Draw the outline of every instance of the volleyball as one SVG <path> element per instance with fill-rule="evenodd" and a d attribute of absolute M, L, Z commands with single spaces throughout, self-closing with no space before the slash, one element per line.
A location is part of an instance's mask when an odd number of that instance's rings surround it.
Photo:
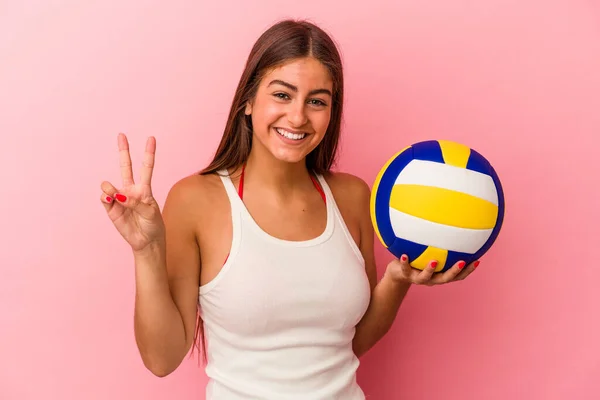
<path fill-rule="evenodd" d="M 432 259 L 438 262 L 435 272 L 443 272 L 462 259 L 468 264 L 482 257 L 496 240 L 502 225 L 505 207 L 503 190 L 498 175 L 485 157 L 469 147 L 459 143 L 443 140 L 429 140 L 416 143 L 403 149 L 391 157 L 380 170 L 374 182 L 371 194 L 371 218 L 376 234 L 383 245 L 398 259 L 403 253 L 408 256 L 412 267 L 423 270 Z"/>

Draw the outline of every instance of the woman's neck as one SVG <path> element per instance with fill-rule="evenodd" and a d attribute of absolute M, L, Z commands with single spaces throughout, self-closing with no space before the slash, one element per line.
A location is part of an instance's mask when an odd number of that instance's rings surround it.
<path fill-rule="evenodd" d="M 309 172 L 306 167 L 305 160 L 295 163 L 285 162 L 277 159 L 270 154 L 259 154 L 255 151 L 251 151 L 245 167 L 244 180 L 244 185 L 255 186 L 276 194 L 277 197 L 288 198 L 299 191 L 314 190 L 313 184 L 310 179 Z"/>

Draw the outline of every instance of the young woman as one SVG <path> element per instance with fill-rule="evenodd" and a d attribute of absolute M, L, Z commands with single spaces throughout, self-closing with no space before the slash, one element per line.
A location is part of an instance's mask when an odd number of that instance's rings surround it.
<path fill-rule="evenodd" d="M 127 139 L 122 133 L 118 137 L 122 185 L 119 189 L 107 182 L 102 182 L 102 201 L 112 222 L 134 252 L 136 278 L 135 336 L 144 365 L 158 377 L 174 372 L 197 339 L 206 345 L 207 399 L 301 399 L 305 400 L 330 399 L 357 400 L 366 398 L 354 379 L 359 358 L 388 331 L 411 284 L 435 285 L 464 279 L 477 267 L 460 262 L 444 273 L 435 273 L 435 260 L 423 271 L 411 268 L 405 256 L 388 264 L 383 277 L 378 283 L 373 251 L 374 235 L 369 212 L 369 186 L 350 174 L 331 172 L 339 138 L 343 101 L 342 63 L 334 42 L 321 28 L 307 22 L 286 20 L 271 27 L 257 41 L 250 54 L 236 92 L 222 139 L 212 163 L 200 173 L 180 179 L 169 192 L 162 215 L 150 189 L 157 143 L 152 137 L 147 140 L 140 180 L 134 183 Z"/>

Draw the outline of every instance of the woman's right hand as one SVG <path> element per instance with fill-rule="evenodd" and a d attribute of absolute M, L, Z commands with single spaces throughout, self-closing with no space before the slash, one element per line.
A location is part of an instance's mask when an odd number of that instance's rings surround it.
<path fill-rule="evenodd" d="M 119 190 L 109 182 L 105 181 L 101 184 L 102 195 L 101 200 L 111 221 L 122 236 L 132 248 L 134 252 L 140 252 L 153 243 L 164 244 L 165 229 L 159 206 L 153 197 L 151 187 L 151 181 L 155 159 L 156 141 L 154 137 L 148 138 L 142 164 L 140 182 L 134 183 L 128 140 L 121 132 L 118 136 L 119 157 L 122 180 L 122 186 Z"/>

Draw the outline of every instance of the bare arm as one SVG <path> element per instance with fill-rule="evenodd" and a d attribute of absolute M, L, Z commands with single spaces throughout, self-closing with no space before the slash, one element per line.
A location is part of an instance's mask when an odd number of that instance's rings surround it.
<path fill-rule="evenodd" d="M 390 279 L 385 275 L 375 287 L 372 292 L 371 301 L 367 311 L 358 325 L 353 343 L 353 347 L 355 354 L 359 357 L 363 355 L 379 341 L 390 329 L 394 321 L 400 306 L 404 298 L 410 287 L 411 283 L 397 283 Z"/>
<path fill-rule="evenodd" d="M 200 266 L 200 256 L 193 224 L 189 212 L 190 182 L 185 179 L 174 185 L 167 198 L 163 212 L 163 218 L 165 225 L 165 240 L 134 253 L 136 284 L 136 290 L 134 320 L 135 338 L 144 364 L 153 374 L 163 377 L 174 371 L 180 364 L 192 345 L 196 323 Z"/>
<path fill-rule="evenodd" d="M 134 179 L 128 140 L 125 134 L 120 133 L 117 138 L 122 185 L 119 189 L 107 181 L 101 183 L 101 201 L 113 225 L 131 247 L 134 255 L 136 289 L 134 315 L 134 329 L 136 342 L 145 366 L 157 376 L 164 376 L 176 369 L 191 346 L 196 318 L 200 264 L 199 248 L 195 239 L 198 219 L 194 213 L 202 193 L 194 177 L 187 177 L 176 183 L 170 191 L 162 214 L 152 193 L 151 182 L 155 163 L 156 139 L 152 136 L 147 139 L 138 183 Z"/>

